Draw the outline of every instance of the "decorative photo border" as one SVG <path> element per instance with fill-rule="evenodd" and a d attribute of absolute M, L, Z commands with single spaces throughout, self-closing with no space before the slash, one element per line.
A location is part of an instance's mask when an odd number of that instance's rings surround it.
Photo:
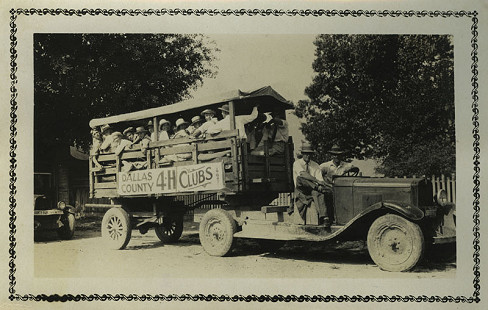
<path fill-rule="evenodd" d="M 275 302 L 405 302 L 480 303 L 480 298 L 480 147 L 478 77 L 478 11 L 440 11 L 360 10 L 321 10 L 246 9 L 106 9 L 24 9 L 10 9 L 10 143 L 9 196 L 9 300 L 14 301 L 139 301 L 190 301 Z M 56 16 L 60 15 L 81 17 L 86 15 L 97 16 L 172 16 L 180 15 L 211 16 L 265 16 L 340 17 L 397 18 L 401 17 L 418 18 L 470 18 L 472 22 L 471 27 L 471 95 L 473 151 L 473 251 L 473 294 L 469 296 L 430 296 L 422 295 L 418 296 L 382 295 L 378 296 L 344 295 L 312 295 L 272 295 L 206 295 L 200 294 L 166 295 L 160 294 L 154 295 L 146 294 L 142 295 L 132 294 L 93 294 L 89 295 L 81 294 L 52 295 L 40 294 L 36 295 L 27 293 L 23 294 L 18 293 L 16 289 L 16 251 L 17 241 L 16 237 L 17 177 L 17 114 L 18 104 L 17 99 L 18 93 L 17 86 L 18 82 L 17 73 L 18 69 L 17 58 L 17 19 L 22 16 L 30 17 L 35 15 L 43 16 L 47 15 Z"/>

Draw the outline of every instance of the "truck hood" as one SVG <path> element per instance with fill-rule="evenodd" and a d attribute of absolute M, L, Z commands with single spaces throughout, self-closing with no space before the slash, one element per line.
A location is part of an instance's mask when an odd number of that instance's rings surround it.
<path fill-rule="evenodd" d="M 363 177 L 337 177 L 334 181 L 334 186 L 341 187 L 353 186 L 356 187 L 371 187 L 396 188 L 402 188 L 409 187 L 417 185 L 425 179 L 423 178 L 385 178 Z"/>

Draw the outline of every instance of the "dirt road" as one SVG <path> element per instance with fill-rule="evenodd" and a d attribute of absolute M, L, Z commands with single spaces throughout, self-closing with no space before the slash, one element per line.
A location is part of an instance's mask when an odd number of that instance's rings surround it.
<path fill-rule="evenodd" d="M 288 242 L 281 248 L 275 251 L 263 248 L 256 241 L 249 239 L 238 239 L 235 248 L 229 257 L 211 257 L 201 247 L 198 236 L 198 223 L 185 223 L 185 231 L 177 244 L 163 245 L 151 229 L 145 236 L 134 230 L 131 241 L 125 250 L 108 250 L 104 248 L 98 223 L 77 229 L 74 240 L 59 241 L 54 233 L 46 233 L 40 236 L 35 243 L 35 277 L 151 277 L 258 278 L 293 277 L 306 278 L 346 278 L 350 277 L 375 278 L 445 278 L 455 277 L 456 265 L 455 247 L 451 245 L 438 248 L 432 255 L 428 255 L 414 270 L 402 274 L 381 271 L 369 257 L 366 247 L 362 242 L 326 243 Z M 211 271 L 201 266 L 212 266 Z M 67 259 L 51 259 L 54 257 L 62 257 Z"/>

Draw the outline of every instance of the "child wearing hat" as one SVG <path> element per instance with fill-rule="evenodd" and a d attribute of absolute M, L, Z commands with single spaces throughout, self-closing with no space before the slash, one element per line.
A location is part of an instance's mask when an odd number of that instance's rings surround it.
<path fill-rule="evenodd" d="M 149 147 L 149 142 L 151 142 L 151 140 L 148 135 L 149 132 L 148 131 L 145 127 L 141 126 L 139 127 L 137 127 L 135 132 L 136 136 L 136 138 L 134 142 L 132 143 L 139 143 L 141 147 L 141 150 L 144 155 L 146 155 L 147 148 Z"/>
<path fill-rule="evenodd" d="M 94 169 L 92 170 L 96 171 L 100 171 L 104 169 L 103 168 L 102 165 L 98 162 L 97 158 L 100 152 L 100 148 L 102 144 L 103 140 L 101 134 L 97 128 L 93 128 L 91 131 L 92 139 L 92 145 L 90 149 L 90 155 L 92 155 L 92 160 L 95 165 Z"/>
<path fill-rule="evenodd" d="M 113 132 L 113 128 L 108 124 L 104 124 L 106 125 L 101 126 L 101 132 L 103 141 L 101 145 L 100 146 L 100 152 L 103 153 L 108 153 L 112 142 L 113 140 L 112 134 Z"/>
<path fill-rule="evenodd" d="M 132 142 L 125 138 L 122 133 L 121 133 L 117 131 L 112 133 L 112 138 L 113 136 L 112 142 L 110 147 L 110 151 L 118 155 L 125 149 L 125 147 L 132 145 Z"/>
<path fill-rule="evenodd" d="M 124 138 L 132 142 L 135 138 L 135 129 L 132 127 L 127 127 L 123 132 Z"/>
<path fill-rule="evenodd" d="M 159 134 L 158 141 L 162 141 L 169 140 L 171 135 L 170 132 L 171 126 L 171 122 L 165 119 L 161 119 L 159 122 Z"/>
<path fill-rule="evenodd" d="M 194 131 L 191 135 L 194 137 L 204 137 L 209 128 L 218 122 L 217 118 L 215 116 L 216 114 L 214 110 L 210 109 L 206 109 L 201 112 L 201 115 L 205 118 L 205 122 Z"/>
<path fill-rule="evenodd" d="M 192 117 L 190 126 L 187 129 L 188 132 L 191 136 L 195 130 L 199 128 L 203 123 L 203 119 L 198 115 Z"/>
<path fill-rule="evenodd" d="M 189 123 L 182 118 L 177 119 L 177 120 L 175 124 L 176 128 L 176 132 L 174 136 L 171 138 L 175 139 L 179 138 L 188 137 L 189 135 L 186 129 L 188 128 L 189 124 Z"/>
<path fill-rule="evenodd" d="M 148 134 L 150 138 L 151 141 L 157 141 L 156 132 L 154 130 L 154 126 L 152 120 L 149 120 L 147 126 Z"/>

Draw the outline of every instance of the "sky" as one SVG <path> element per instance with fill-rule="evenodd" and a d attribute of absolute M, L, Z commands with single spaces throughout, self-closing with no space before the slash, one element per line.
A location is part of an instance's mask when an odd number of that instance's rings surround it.
<path fill-rule="evenodd" d="M 254 34 L 240 35 L 205 35 L 215 42 L 220 51 L 216 64 L 219 71 L 214 79 L 205 78 L 203 85 L 193 92 L 194 99 L 203 99 L 213 97 L 218 94 L 237 89 L 248 91 L 269 85 L 285 98 L 296 104 L 300 100 L 309 98 L 304 94 L 305 88 L 311 84 L 314 73 L 312 66 L 315 56 L 315 47 L 314 42 L 316 35 L 282 35 Z M 299 119 L 288 110 L 287 119 L 289 126 L 289 130 L 295 145 L 295 151 L 299 148 L 304 137 L 299 129 L 300 125 Z M 354 161 L 352 162 L 361 169 L 365 175 L 374 175 L 375 162 Z"/>
<path fill-rule="evenodd" d="M 312 67 L 315 49 L 314 42 L 316 35 L 278 35 L 274 34 L 220 35 L 206 35 L 215 42 L 220 51 L 216 57 L 220 58 L 215 63 L 219 69 L 215 79 L 206 78 L 203 82 L 203 86 L 199 88 L 192 94 L 195 99 L 204 99 L 213 95 L 236 89 L 248 91 L 260 88 L 269 85 L 285 98 L 296 104 L 300 100 L 308 98 L 304 93 L 305 88 L 311 84 L 314 73 Z M 299 129 L 300 125 L 298 118 L 288 110 L 287 117 L 290 133 L 296 146 L 298 146 L 304 138 Z"/>
<path fill-rule="evenodd" d="M 270 85 L 287 99 L 296 103 L 298 100 L 307 98 L 304 94 L 305 87 L 311 84 L 313 75 L 312 65 L 315 49 L 313 43 L 316 35 L 264 35 L 260 34 L 240 35 L 222 35 L 206 35 L 215 42 L 220 51 L 216 57 L 220 58 L 215 63 L 218 67 L 218 72 L 215 79 L 205 79 L 203 85 L 193 94 L 195 98 L 203 98 L 209 95 L 230 90 L 239 89 L 247 91 Z"/>

